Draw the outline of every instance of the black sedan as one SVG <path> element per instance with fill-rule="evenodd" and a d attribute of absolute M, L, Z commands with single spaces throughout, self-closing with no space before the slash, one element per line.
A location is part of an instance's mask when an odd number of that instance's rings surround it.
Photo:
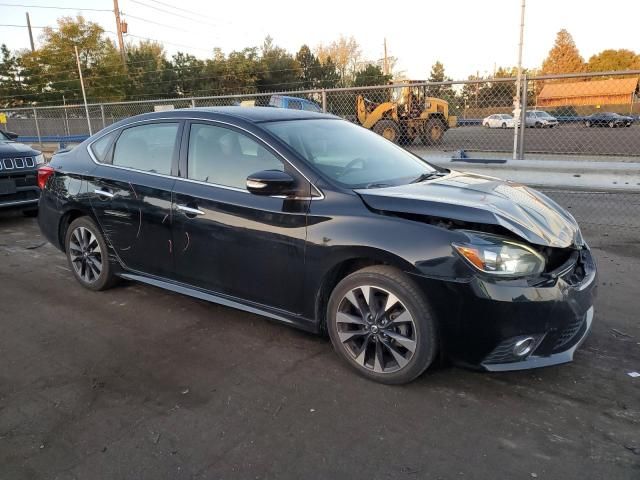
<path fill-rule="evenodd" d="M 35 150 L 29 146 L 16 141 L 17 135 L 13 133 L 0 130 L 0 210 L 15 209 L 21 210 L 27 216 L 35 216 L 38 211 L 37 205 L 40 193 L 37 183 L 37 175 L 38 167 L 44 163 L 44 158 L 40 151 Z"/>
<path fill-rule="evenodd" d="M 613 128 L 620 127 L 630 127 L 633 123 L 633 117 L 625 116 L 612 112 L 599 112 L 585 117 L 585 126 L 588 127 L 598 127 L 597 126 Z"/>
<path fill-rule="evenodd" d="M 312 332 L 327 332 L 339 356 L 364 376 L 385 383 L 406 383 L 421 374 L 439 354 L 467 366 L 493 371 L 523 369 L 569 362 L 592 326 L 596 268 L 575 220 L 552 200 L 525 186 L 478 175 L 439 169 L 372 132 L 330 115 L 281 109 L 226 107 L 152 113 L 124 120 L 96 134 L 71 151 L 56 155 L 40 172 L 41 196 L 39 222 L 44 235 L 67 255 L 72 272 L 82 285 L 93 290 L 104 290 L 123 277 L 269 317 Z"/>

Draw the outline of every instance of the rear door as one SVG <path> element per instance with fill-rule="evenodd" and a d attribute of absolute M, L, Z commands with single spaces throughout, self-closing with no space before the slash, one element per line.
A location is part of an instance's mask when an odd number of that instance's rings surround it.
<path fill-rule="evenodd" d="M 183 125 L 181 120 L 147 122 L 124 128 L 112 134 L 113 138 L 95 141 L 90 148 L 99 165 L 90 178 L 88 191 L 90 195 L 92 208 L 105 235 L 122 262 L 128 269 L 169 278 L 173 270 L 173 261 L 171 239 L 171 192 L 176 179 L 171 175 L 176 172 L 179 155 L 179 141 Z"/>
<path fill-rule="evenodd" d="M 294 313 L 301 310 L 306 232 L 306 222 L 311 185 L 274 150 L 247 132 L 224 124 L 194 121 L 185 127 L 182 154 L 181 172 L 185 179 L 178 179 L 174 188 L 173 237 L 177 280 L 207 290 Z M 246 176 L 267 169 L 287 170 L 299 181 L 302 199 L 290 199 L 253 195 L 246 190 Z"/>

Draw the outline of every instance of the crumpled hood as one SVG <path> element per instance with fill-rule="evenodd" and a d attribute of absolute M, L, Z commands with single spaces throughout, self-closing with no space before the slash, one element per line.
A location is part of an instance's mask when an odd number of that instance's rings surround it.
<path fill-rule="evenodd" d="M 531 243 L 544 246 L 564 248 L 574 245 L 581 246 L 583 242 L 578 224 L 572 216 L 548 197 L 524 185 L 476 174 L 452 171 L 445 176 L 419 183 L 392 187 L 363 189 L 356 191 L 370 208 L 382 211 L 424 215 L 462 221 L 502 226 Z"/>

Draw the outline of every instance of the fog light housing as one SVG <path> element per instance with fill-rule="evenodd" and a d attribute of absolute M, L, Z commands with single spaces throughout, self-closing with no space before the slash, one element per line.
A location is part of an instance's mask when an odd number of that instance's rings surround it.
<path fill-rule="evenodd" d="M 525 337 L 515 343 L 512 351 L 514 356 L 520 358 L 525 356 L 531 353 L 535 345 L 535 338 L 531 337 Z"/>

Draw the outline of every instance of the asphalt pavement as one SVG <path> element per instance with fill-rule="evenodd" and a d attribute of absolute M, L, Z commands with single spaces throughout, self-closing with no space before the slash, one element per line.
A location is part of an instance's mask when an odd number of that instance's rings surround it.
<path fill-rule="evenodd" d="M 525 154 L 532 158 L 537 158 L 537 154 L 583 155 L 590 157 L 599 156 L 611 156 L 628 157 L 637 159 L 640 154 L 640 125 L 636 124 L 626 128 L 614 128 L 594 127 L 588 128 L 581 124 L 562 124 L 556 127 L 539 129 L 533 128 L 525 128 Z M 475 152 L 508 153 L 513 152 L 513 129 L 489 129 L 479 126 L 453 128 L 446 132 L 441 143 L 436 146 L 428 146 L 423 148 L 436 154 L 443 151 L 448 152 L 460 150 Z M 416 141 L 415 147 L 422 147 L 420 143 Z"/>
<path fill-rule="evenodd" d="M 360 378 L 339 362 L 327 339 L 304 333 L 263 318 L 135 283 L 126 283 L 106 292 L 85 291 L 72 277 L 64 256 L 41 238 L 35 220 L 0 212 L 0 479 L 343 479 L 640 479 L 640 380 L 627 374 L 640 369 L 640 295 L 640 252 L 637 229 L 615 230 L 585 225 L 585 233 L 600 266 L 599 289 L 593 331 L 571 364 L 541 370 L 493 374 L 474 372 L 446 365 L 437 366 L 408 386 L 382 386 Z"/>

